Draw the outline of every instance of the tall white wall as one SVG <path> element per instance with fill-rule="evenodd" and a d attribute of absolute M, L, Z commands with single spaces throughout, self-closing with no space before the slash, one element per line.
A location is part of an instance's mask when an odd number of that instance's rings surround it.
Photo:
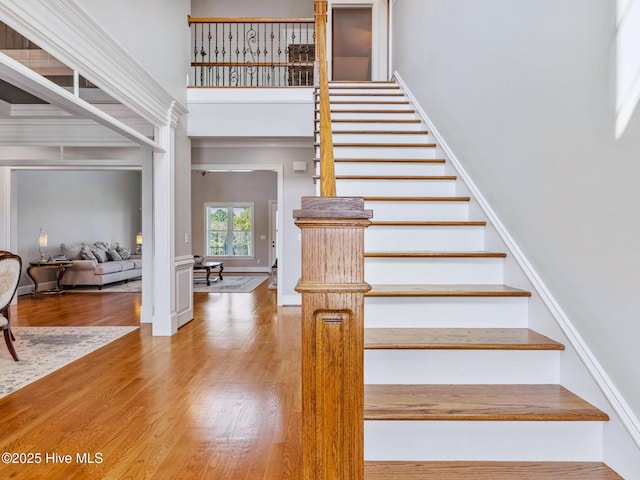
<path fill-rule="evenodd" d="M 638 181 L 640 174 L 640 114 L 636 111 L 624 135 L 617 141 L 614 136 L 615 108 L 616 2 L 597 0 L 453 0 L 398 0 L 393 3 L 393 68 L 398 71 L 569 317 L 636 414 L 640 417 L 640 366 L 637 343 L 640 333 L 640 255 L 637 242 L 640 235 Z"/>
<path fill-rule="evenodd" d="M 312 17 L 314 10 L 314 2 L 311 0 L 267 0 L 263 1 L 249 0 L 191 0 L 191 16 L 196 17 L 286 17 L 290 18 L 297 17 Z"/>
<path fill-rule="evenodd" d="M 77 0 L 78 4 L 97 20 L 104 29 L 108 31 L 117 42 L 182 105 L 187 106 L 187 78 L 190 60 L 190 37 L 187 19 L 190 9 L 190 0 L 137 0 L 133 2 L 124 0 L 114 0 L 107 2 L 100 0 Z M 187 119 L 186 115 L 181 118 L 176 130 L 175 143 L 175 174 L 174 178 L 175 196 L 175 256 L 191 255 L 192 245 L 184 238 L 190 238 L 190 142 L 187 136 Z"/>
<path fill-rule="evenodd" d="M 186 76 L 188 71 L 190 42 L 187 18 L 190 7 L 190 0 L 138 0 L 134 1 L 120 0 L 76 0 L 77 3 L 91 14 L 133 58 L 182 104 L 186 106 Z"/>

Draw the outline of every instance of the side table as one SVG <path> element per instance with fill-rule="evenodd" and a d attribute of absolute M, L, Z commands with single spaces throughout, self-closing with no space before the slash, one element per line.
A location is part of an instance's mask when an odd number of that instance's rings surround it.
<path fill-rule="evenodd" d="M 196 263 L 193 267 L 194 272 L 198 270 L 206 270 L 206 283 L 208 287 L 211 283 L 210 280 L 211 268 L 218 268 L 218 280 L 223 281 L 222 273 L 224 269 L 223 262 L 204 261 L 200 263 Z"/>
<path fill-rule="evenodd" d="M 34 262 L 29 262 L 29 266 L 27 269 L 27 274 L 34 284 L 34 289 L 33 294 L 39 293 L 48 294 L 60 294 L 64 292 L 60 284 L 67 268 L 73 266 L 73 262 L 69 261 L 36 261 Z M 49 290 L 38 292 L 38 283 L 37 276 L 34 276 L 33 271 L 35 269 L 42 269 L 54 269 L 57 271 L 56 284 L 56 288 Z"/>

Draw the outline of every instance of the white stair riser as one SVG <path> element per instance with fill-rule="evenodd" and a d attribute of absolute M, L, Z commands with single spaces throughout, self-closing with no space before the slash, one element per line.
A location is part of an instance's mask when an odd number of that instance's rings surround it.
<path fill-rule="evenodd" d="M 434 163 L 398 163 L 372 162 L 335 162 L 335 171 L 336 175 L 360 175 L 362 176 L 371 175 L 374 171 L 376 175 L 410 175 L 439 176 L 445 173 L 444 164 Z M 319 174 L 320 167 L 318 162 L 316 162 L 316 174 Z"/>
<path fill-rule="evenodd" d="M 559 351 L 489 350 L 379 350 L 365 350 L 364 384 L 553 384 L 559 382 Z"/>
<path fill-rule="evenodd" d="M 528 297 L 365 297 L 365 328 L 526 328 L 528 324 Z"/>
<path fill-rule="evenodd" d="M 466 221 L 469 217 L 469 206 L 468 202 L 455 201 L 451 202 L 438 201 L 432 202 L 421 201 L 415 202 L 404 201 L 400 202 L 396 201 L 367 201 L 364 208 L 373 210 L 373 219 L 379 221 L 460 221 Z"/>
<path fill-rule="evenodd" d="M 503 284 L 503 266 L 504 262 L 502 258 L 365 258 L 365 280 L 371 284 L 497 284 Z M 416 249 L 422 247 L 417 244 L 412 248 Z"/>
<path fill-rule="evenodd" d="M 369 95 L 378 94 L 403 93 L 401 89 L 397 88 L 369 88 L 365 89 L 359 88 L 332 88 L 330 85 L 329 90 L 330 96 L 337 93 L 344 94 L 364 94 Z"/>
<path fill-rule="evenodd" d="M 408 147 L 402 146 L 398 147 L 394 146 L 354 146 L 347 147 L 334 144 L 334 158 L 400 158 L 423 159 L 432 159 L 436 158 L 436 149 L 432 147 Z M 319 158 L 319 147 L 316 147 L 316 158 Z"/>
<path fill-rule="evenodd" d="M 479 226 L 371 226 L 365 232 L 365 251 L 382 251 L 397 252 L 420 248 L 426 251 L 482 251 L 484 247 L 484 233 L 485 227 Z"/>
<path fill-rule="evenodd" d="M 402 144 L 418 144 L 433 143 L 433 141 L 427 133 L 411 134 L 405 134 L 401 133 L 395 134 L 389 134 L 355 133 L 357 134 L 334 132 L 332 136 L 334 144 L 347 143 L 364 143 L 379 144 L 383 143 Z M 315 139 L 317 144 L 320 140 L 320 135 L 316 132 Z"/>
<path fill-rule="evenodd" d="M 412 120 L 418 118 L 415 112 L 390 113 L 386 112 L 375 112 L 359 111 L 363 109 L 355 108 L 350 109 L 358 111 L 331 111 L 331 120 L 339 120 L 343 119 L 352 120 L 366 119 L 373 120 Z M 319 118 L 319 114 L 316 112 L 316 118 Z"/>
<path fill-rule="evenodd" d="M 380 180 L 375 179 L 371 180 L 362 180 L 336 179 L 336 187 L 338 196 L 396 196 L 400 195 L 415 196 L 453 196 L 455 193 L 455 181 L 451 180 L 400 180 L 396 181 Z"/>
<path fill-rule="evenodd" d="M 394 111 L 399 110 L 408 110 L 413 111 L 414 107 L 409 103 L 404 103 L 400 100 L 396 103 L 362 103 L 358 102 L 340 103 L 331 103 L 331 111 L 352 110 L 373 110 L 377 111 L 382 110 L 390 110 Z"/>
<path fill-rule="evenodd" d="M 331 104 L 338 102 L 391 102 L 408 101 L 407 97 L 403 95 L 398 95 L 398 93 L 403 93 L 397 91 L 373 93 L 363 90 L 359 92 L 343 92 L 335 90 L 331 91 L 329 96 Z M 319 97 L 315 96 L 315 101 L 317 106 Z"/>
<path fill-rule="evenodd" d="M 365 421 L 365 460 L 467 461 L 602 461 L 603 426 L 601 422 L 501 421 Z"/>
<path fill-rule="evenodd" d="M 335 133 L 341 131 L 425 131 L 424 127 L 420 123 L 390 122 L 350 122 L 332 122 L 332 131 Z M 318 128 L 318 123 L 316 123 L 316 131 Z"/>

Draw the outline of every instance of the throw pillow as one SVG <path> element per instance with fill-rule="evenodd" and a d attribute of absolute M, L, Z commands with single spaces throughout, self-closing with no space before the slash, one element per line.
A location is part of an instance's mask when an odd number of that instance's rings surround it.
<path fill-rule="evenodd" d="M 91 248 L 91 251 L 96 258 L 98 262 L 99 263 L 103 263 L 107 261 L 107 255 L 105 251 L 99 248 Z"/>
<path fill-rule="evenodd" d="M 109 260 L 114 261 L 119 261 L 123 259 L 115 249 L 111 249 L 106 252 L 109 259 Z"/>
<path fill-rule="evenodd" d="M 92 260 L 97 262 L 98 261 L 96 257 L 93 253 L 88 245 L 83 245 L 81 248 L 80 257 L 81 259 L 86 260 Z"/>
<path fill-rule="evenodd" d="M 74 244 L 69 245 L 62 243 L 60 246 L 61 254 L 65 256 L 67 260 L 72 260 L 79 259 L 81 254 L 82 245 L 78 245 Z"/>
<path fill-rule="evenodd" d="M 116 241 L 113 245 L 112 243 L 112 248 L 116 250 L 123 260 L 127 259 L 130 254 L 130 249 L 125 249 L 121 243 L 117 242 Z M 123 256 L 123 254 L 128 256 L 127 257 Z M 128 255 L 124 252 L 127 252 L 128 250 Z"/>
<path fill-rule="evenodd" d="M 112 248 L 109 242 L 98 241 L 100 242 L 94 242 L 94 246 L 103 251 L 106 252 Z"/>
<path fill-rule="evenodd" d="M 132 250 L 123 248 L 124 249 L 119 250 L 118 252 L 123 260 L 126 260 L 130 258 L 131 256 L 131 251 Z"/>

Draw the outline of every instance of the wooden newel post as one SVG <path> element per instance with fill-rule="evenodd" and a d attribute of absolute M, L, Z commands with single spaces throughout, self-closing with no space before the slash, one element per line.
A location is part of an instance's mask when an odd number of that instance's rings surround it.
<path fill-rule="evenodd" d="M 295 223 L 302 229 L 302 276 L 296 290 L 302 294 L 302 432 L 304 480 L 362 480 L 364 465 L 364 389 L 363 380 L 364 294 L 371 288 L 364 280 L 364 230 L 370 225 L 371 211 L 365 210 L 363 198 L 304 197 L 301 210 L 294 211 Z"/>

